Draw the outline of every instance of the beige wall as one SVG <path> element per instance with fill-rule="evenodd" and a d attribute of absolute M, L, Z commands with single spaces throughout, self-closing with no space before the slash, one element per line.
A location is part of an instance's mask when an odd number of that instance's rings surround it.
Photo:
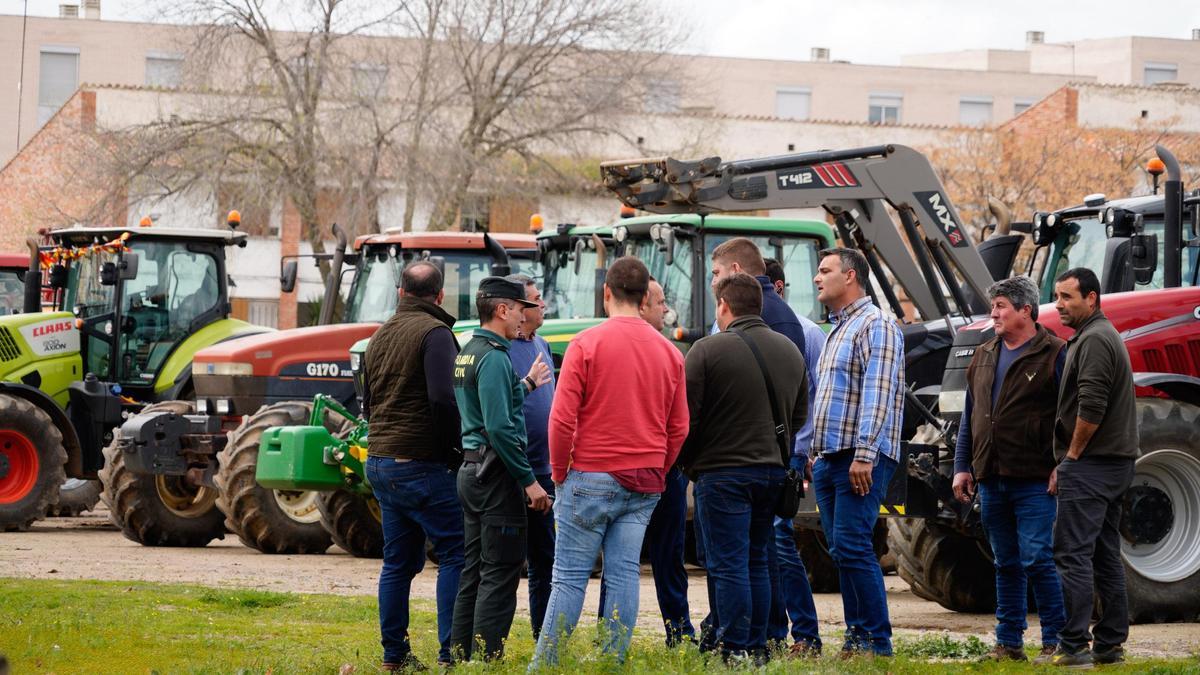
<path fill-rule="evenodd" d="M 1200 132 L 1200 89 L 1158 86 L 1154 87 L 1078 85 L 1078 123 L 1082 126 L 1102 128 L 1128 128 L 1137 124 L 1143 124 L 1152 129 L 1168 128 L 1175 132 Z M 1147 116 L 1142 119 L 1141 112 L 1146 110 Z"/>

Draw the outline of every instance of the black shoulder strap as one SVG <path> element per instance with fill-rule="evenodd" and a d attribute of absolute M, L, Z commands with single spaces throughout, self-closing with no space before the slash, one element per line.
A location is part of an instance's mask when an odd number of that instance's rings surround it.
<path fill-rule="evenodd" d="M 780 419 L 778 411 L 778 406 L 772 379 L 769 373 L 765 360 L 755 342 L 741 328 L 730 331 L 741 338 L 751 351 L 760 369 L 768 394 L 777 442 L 780 449 L 782 462 L 785 468 L 790 465 L 791 449 L 786 426 Z"/>

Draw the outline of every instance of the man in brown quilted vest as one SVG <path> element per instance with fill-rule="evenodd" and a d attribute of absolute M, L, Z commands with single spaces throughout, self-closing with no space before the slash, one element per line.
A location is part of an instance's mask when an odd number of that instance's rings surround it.
<path fill-rule="evenodd" d="M 997 609 L 996 645 L 990 659 L 1026 661 L 1023 643 L 1027 609 L 1027 587 L 1031 581 L 1041 624 L 1042 658 L 1051 656 L 1059 642 L 1058 634 L 1065 623 L 1063 594 L 1053 555 L 1053 528 L 1057 500 L 1047 489 L 1056 464 L 1053 453 L 1053 432 L 1059 383 L 1066 351 L 1064 341 L 1037 323 L 1039 288 L 1025 276 L 999 281 L 988 289 L 995 336 L 977 348 L 967 372 L 967 397 L 960 424 L 955 459 L 954 494 L 962 503 L 971 503 L 978 486 L 982 522 L 995 557 Z"/>

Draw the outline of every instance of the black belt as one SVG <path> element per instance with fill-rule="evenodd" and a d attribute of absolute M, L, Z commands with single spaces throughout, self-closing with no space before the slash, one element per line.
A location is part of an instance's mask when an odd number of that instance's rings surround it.
<path fill-rule="evenodd" d="M 477 463 L 482 462 L 483 458 L 483 454 L 481 452 L 473 450 L 463 450 L 463 461 Z"/>

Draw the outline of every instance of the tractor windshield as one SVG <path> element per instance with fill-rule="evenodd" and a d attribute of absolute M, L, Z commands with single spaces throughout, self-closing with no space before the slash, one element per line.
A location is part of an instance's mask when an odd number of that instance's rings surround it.
<path fill-rule="evenodd" d="M 823 242 L 811 237 L 772 235 L 746 235 L 739 233 L 708 233 L 705 238 L 705 263 L 710 262 L 713 249 L 731 238 L 745 236 L 757 245 L 765 258 L 776 258 L 783 264 L 785 279 L 785 299 L 796 314 L 819 323 L 825 320 L 824 308 L 817 299 L 817 294 L 813 279 L 819 262 L 818 253 L 823 247 Z M 710 296 L 707 301 L 703 326 L 711 325 L 715 319 L 715 307 Z M 706 275 L 706 282 L 712 281 Z"/>
<path fill-rule="evenodd" d="M 694 238 L 681 237 L 676 240 L 673 258 L 670 265 L 667 264 L 667 256 L 658 243 L 648 238 L 636 238 L 631 241 L 627 253 L 641 259 L 647 266 L 651 275 L 655 277 L 663 287 L 667 305 L 676 312 L 679 326 L 694 326 L 695 310 L 691 301 L 695 276 L 692 266 Z"/>
<path fill-rule="evenodd" d="M 576 273 L 576 264 L 565 251 L 548 257 L 544 294 L 547 305 L 545 314 L 547 319 L 566 319 L 593 318 L 595 313 L 596 269 L 597 251 L 590 249 L 583 249 L 575 253 L 578 258 L 578 273 Z"/>
<path fill-rule="evenodd" d="M 21 311 L 23 304 L 24 287 L 20 270 L 0 269 L 0 314 L 8 314 Z"/>
<path fill-rule="evenodd" d="M 402 264 L 406 265 L 418 259 L 409 254 L 396 258 L 391 255 L 388 246 L 364 251 L 359 272 L 356 276 L 346 317 L 347 322 L 384 322 L 394 313 L 397 299 L 397 284 Z M 432 257 L 441 257 L 444 261 L 444 300 L 441 307 L 458 320 L 477 320 L 474 295 L 480 281 L 491 273 L 492 257 L 484 250 L 451 249 L 430 251 Z M 510 263 L 513 273 L 535 274 L 536 263 L 529 259 L 512 257 Z"/>

